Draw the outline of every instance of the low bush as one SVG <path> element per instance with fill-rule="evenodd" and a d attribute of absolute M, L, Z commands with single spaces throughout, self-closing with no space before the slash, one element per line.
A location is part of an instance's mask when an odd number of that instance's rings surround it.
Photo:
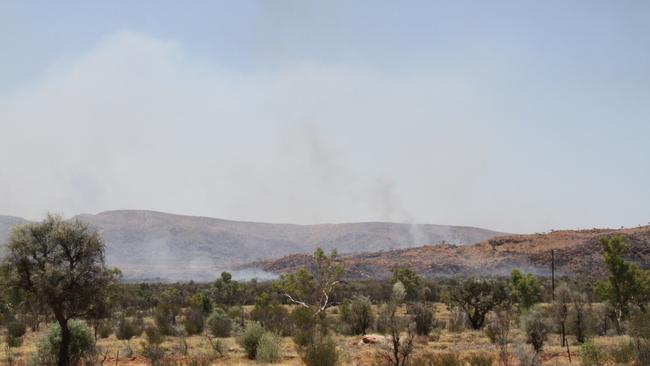
<path fill-rule="evenodd" d="M 69 358 L 71 366 L 81 364 L 84 359 L 91 358 L 95 352 L 94 343 L 94 338 L 90 329 L 83 323 L 79 321 L 70 321 L 68 325 L 71 334 L 71 338 L 69 348 Z M 54 366 L 58 364 L 59 349 L 61 342 L 61 329 L 57 322 L 49 326 L 46 334 L 39 339 L 36 345 L 37 351 L 34 357 L 34 364 L 42 366 Z"/>
<path fill-rule="evenodd" d="M 258 322 L 254 322 L 254 321 L 247 324 L 237 338 L 238 344 L 244 349 L 246 354 L 249 359 L 255 359 L 257 354 L 257 350 L 260 340 L 265 332 L 262 326 Z"/>
<path fill-rule="evenodd" d="M 102 320 L 98 325 L 96 329 L 97 329 L 97 336 L 102 339 L 108 338 L 113 332 L 113 328 L 110 321 L 108 320 Z"/>
<path fill-rule="evenodd" d="M 354 334 L 365 334 L 367 329 L 374 323 L 374 315 L 372 311 L 372 305 L 370 299 L 365 296 L 358 295 L 353 298 L 348 307 L 345 307 L 344 320 L 350 325 L 351 329 Z"/>
<path fill-rule="evenodd" d="M 127 341 L 142 334 L 143 330 L 139 323 L 132 318 L 128 318 L 123 315 L 121 315 L 118 319 L 115 331 L 116 338 L 120 340 L 125 340 Z"/>
<path fill-rule="evenodd" d="M 432 308 L 424 304 L 414 304 L 410 309 L 411 314 L 413 315 L 413 319 L 415 323 L 415 331 L 417 335 L 428 335 L 431 331 L 433 327 L 434 322 L 434 318 Z"/>
<path fill-rule="evenodd" d="M 338 364 L 339 356 L 334 339 L 317 335 L 313 339 L 304 346 L 300 347 L 299 352 L 301 358 L 306 366 L 333 366 Z"/>
<path fill-rule="evenodd" d="M 317 321 L 309 309 L 302 307 L 295 307 L 290 314 L 290 318 L 293 325 L 293 340 L 296 345 L 301 346 L 307 345 L 314 334 L 314 330 L 317 325 Z"/>
<path fill-rule="evenodd" d="M 7 333 L 5 339 L 6 343 L 8 347 L 20 347 L 23 342 L 22 338 L 25 333 L 27 328 L 25 323 L 15 320 L 14 320 L 7 324 Z"/>
<path fill-rule="evenodd" d="M 265 332 L 259 340 L 257 348 L 256 359 L 259 362 L 264 364 L 275 363 L 279 362 L 281 358 L 280 337 L 275 334 L 271 332 Z"/>
<path fill-rule="evenodd" d="M 142 349 L 141 351 L 142 355 L 150 360 L 152 366 L 158 366 L 162 365 L 165 354 L 165 351 L 161 344 L 164 340 L 164 336 L 156 326 L 150 326 L 145 327 L 145 341 L 141 343 Z"/>
<path fill-rule="evenodd" d="M 202 333 L 204 329 L 205 318 L 202 309 L 193 307 L 185 310 L 185 316 L 183 324 L 185 331 L 189 336 Z"/>
<path fill-rule="evenodd" d="M 214 310 L 207 320 L 207 326 L 209 331 L 213 336 L 222 338 L 229 337 L 231 333 L 232 329 L 232 321 L 230 317 L 222 309 L 217 307 Z"/>

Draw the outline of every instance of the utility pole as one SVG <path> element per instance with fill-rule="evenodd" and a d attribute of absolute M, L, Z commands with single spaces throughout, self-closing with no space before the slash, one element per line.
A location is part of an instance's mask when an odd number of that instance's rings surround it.
<path fill-rule="evenodd" d="M 551 251 L 551 262 L 552 282 L 552 299 L 554 302 L 555 296 L 554 298 L 555 284 L 555 251 L 553 248 Z"/>

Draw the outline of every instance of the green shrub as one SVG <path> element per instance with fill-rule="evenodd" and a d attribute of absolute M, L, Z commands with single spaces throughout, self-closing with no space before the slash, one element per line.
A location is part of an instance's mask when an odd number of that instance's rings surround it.
<path fill-rule="evenodd" d="M 296 345 L 301 346 L 307 345 L 314 333 L 317 322 L 310 309 L 302 307 L 295 307 L 291 313 L 290 318 L 294 327 L 293 332 L 293 340 Z"/>
<path fill-rule="evenodd" d="M 209 331 L 213 336 L 218 337 L 229 337 L 232 329 L 232 321 L 225 311 L 220 308 L 216 307 L 213 312 L 209 317 L 207 321 L 207 326 Z"/>
<path fill-rule="evenodd" d="M 170 336 L 174 334 L 175 314 L 170 308 L 165 306 L 160 305 L 154 309 L 154 313 L 153 315 L 154 321 L 159 331 L 164 335 Z"/>
<path fill-rule="evenodd" d="M 605 364 L 606 359 L 604 354 L 602 350 L 594 344 L 592 340 L 588 340 L 582 344 L 579 353 L 581 362 L 580 365 L 583 366 L 601 366 Z"/>
<path fill-rule="evenodd" d="M 242 332 L 238 335 L 237 340 L 238 344 L 243 347 L 246 353 L 247 357 L 251 359 L 255 359 L 257 354 L 257 349 L 261 338 L 265 332 L 262 326 L 257 322 L 249 322 L 245 327 Z"/>
<path fill-rule="evenodd" d="M 68 325 L 71 334 L 71 338 L 69 348 L 69 359 L 71 365 L 75 365 L 80 364 L 83 359 L 90 358 L 94 353 L 94 338 L 90 329 L 83 323 L 79 321 L 70 321 Z M 55 366 L 58 362 L 59 347 L 61 342 L 61 329 L 57 322 L 49 326 L 46 334 L 37 340 L 37 352 L 33 363 L 43 366 Z"/>
<path fill-rule="evenodd" d="M 117 325 L 115 331 L 116 338 L 120 340 L 129 340 L 133 338 L 142 334 L 143 330 L 140 326 L 134 319 L 125 317 L 126 316 L 122 315 L 118 318 Z"/>
<path fill-rule="evenodd" d="M 183 325 L 186 333 L 191 336 L 203 332 L 205 319 L 202 310 L 198 308 L 190 308 L 185 311 L 185 317 Z"/>
<path fill-rule="evenodd" d="M 97 329 L 97 333 L 98 337 L 102 339 L 107 338 L 113 333 L 113 328 L 110 321 L 108 320 L 103 320 L 98 324 Z"/>
<path fill-rule="evenodd" d="M 278 336 L 271 332 L 265 332 L 259 340 L 257 348 L 256 358 L 258 362 L 266 364 L 279 362 L 281 358 L 280 339 Z"/>
<path fill-rule="evenodd" d="M 417 335 L 428 335 L 431 331 L 433 327 L 434 322 L 434 318 L 432 308 L 424 304 L 416 304 L 411 307 L 410 311 L 413 315 L 413 319 L 415 323 L 415 331 Z"/>
<path fill-rule="evenodd" d="M 261 323 L 267 330 L 283 335 L 290 335 L 290 330 L 289 313 L 285 307 L 280 302 L 273 298 L 265 292 L 264 292 L 257 297 L 254 307 L 250 313 L 250 318 Z"/>
<path fill-rule="evenodd" d="M 147 326 L 144 331 L 146 336 L 145 339 L 142 343 L 142 348 L 141 352 L 144 357 L 148 358 L 153 366 L 158 366 L 162 364 L 165 354 L 165 349 L 160 345 L 164 340 L 164 336 L 156 326 Z"/>
<path fill-rule="evenodd" d="M 536 353 L 538 353 L 542 350 L 550 329 L 547 320 L 539 309 L 535 309 L 522 318 L 522 326 L 527 338 L 527 343 L 531 344 Z"/>
<path fill-rule="evenodd" d="M 332 366 L 337 365 L 339 356 L 336 347 L 336 345 L 333 339 L 328 337 L 323 337 L 318 335 L 310 339 L 311 340 L 304 346 L 300 347 L 299 352 L 302 360 L 306 366 Z"/>
<path fill-rule="evenodd" d="M 13 337 L 22 337 L 26 332 L 26 324 L 22 322 L 15 320 L 7 324 L 7 334 Z"/>
<path fill-rule="evenodd" d="M 345 311 L 344 320 L 350 325 L 351 329 L 354 334 L 365 334 L 367 329 L 374 323 L 374 316 L 372 312 L 372 307 L 370 299 L 367 297 L 358 295 L 353 298 L 348 307 L 344 307 L 343 310 Z"/>
<path fill-rule="evenodd" d="M 5 337 L 5 341 L 8 347 L 14 348 L 16 347 L 20 347 L 23 343 L 23 341 L 22 337 L 15 337 L 9 334 L 8 333 Z"/>
<path fill-rule="evenodd" d="M 22 336 L 26 333 L 26 327 L 25 323 L 15 320 L 13 320 L 7 324 L 7 333 L 5 339 L 6 343 L 8 347 L 20 347 L 23 342 Z"/>

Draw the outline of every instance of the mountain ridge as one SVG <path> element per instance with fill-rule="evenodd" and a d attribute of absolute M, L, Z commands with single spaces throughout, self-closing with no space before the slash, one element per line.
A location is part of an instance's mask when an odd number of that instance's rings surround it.
<path fill-rule="evenodd" d="M 555 251 L 557 275 L 603 275 L 607 272 L 603 262 L 600 238 L 607 236 L 622 235 L 631 246 L 626 258 L 637 263 L 643 268 L 650 269 L 650 226 L 641 226 L 636 228 L 616 229 L 560 230 L 548 233 L 507 235 L 494 237 L 475 244 L 462 246 L 446 244 L 421 246 L 412 248 L 354 254 L 344 254 L 339 257 L 339 262 L 344 266 L 348 279 L 385 278 L 390 276 L 390 269 L 397 267 L 404 267 L 412 269 L 421 275 L 429 277 L 463 275 L 473 274 L 480 275 L 508 275 L 513 268 L 517 268 L 540 275 L 550 275 L 551 250 Z M 253 268 L 279 274 L 303 268 L 310 268 L 312 258 L 306 254 L 294 254 L 279 259 L 253 262 L 241 268 Z"/>
<path fill-rule="evenodd" d="M 149 279 L 178 280 L 209 280 L 217 277 L 220 271 L 231 269 L 252 261 L 276 258 L 289 254 L 310 253 L 318 247 L 328 250 L 335 249 L 342 253 L 351 253 L 412 247 L 420 245 L 440 242 L 460 244 L 471 244 L 503 233 L 489 230 L 464 226 L 371 222 L 303 225 L 239 221 L 199 216 L 180 215 L 148 210 L 115 210 L 92 214 L 78 214 L 71 219 L 79 219 L 100 232 L 106 241 L 106 257 L 108 265 L 120 267 L 127 278 L 136 280 Z M 251 274 L 242 271 L 239 276 L 245 277 L 265 275 L 258 272 Z M 4 224 L 5 237 L 0 236 L 0 242 L 5 241 L 8 230 Z M 10 223 L 16 220 L 5 220 Z"/>

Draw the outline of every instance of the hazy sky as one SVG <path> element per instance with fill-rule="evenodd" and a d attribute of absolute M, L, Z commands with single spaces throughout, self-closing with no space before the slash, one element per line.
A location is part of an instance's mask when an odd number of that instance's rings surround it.
<path fill-rule="evenodd" d="M 39 218 L 48 210 L 69 215 L 114 209 L 137 208 L 256 221 L 311 223 L 383 220 L 479 226 L 511 232 L 530 232 L 550 229 L 644 224 L 650 222 L 650 2 L 646 1 L 346 1 L 154 1 L 0 1 L 0 213 Z"/>

